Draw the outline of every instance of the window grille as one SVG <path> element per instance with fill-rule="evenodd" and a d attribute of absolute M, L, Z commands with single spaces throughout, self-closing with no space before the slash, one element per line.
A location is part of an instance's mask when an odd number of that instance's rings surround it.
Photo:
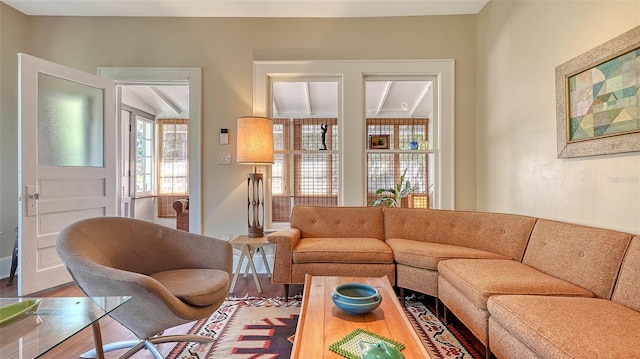
<path fill-rule="evenodd" d="M 295 205 L 318 206 L 337 206 L 339 175 L 338 123 L 336 118 L 296 118 L 294 119 L 274 119 L 274 142 L 275 156 L 272 168 L 272 221 L 277 222 L 289 222 L 291 210 Z"/>
<path fill-rule="evenodd" d="M 433 156 L 430 152 L 428 140 L 429 118 L 370 118 L 366 120 L 369 145 L 367 152 L 367 202 L 370 203 L 379 197 L 375 192 L 379 189 L 395 189 L 403 174 L 414 190 L 412 195 L 403 200 L 402 206 L 409 207 L 419 207 L 426 208 L 429 204 L 428 200 L 432 187 L 429 182 L 429 170 Z M 375 139 L 388 136 L 388 146 L 376 146 Z"/>
<path fill-rule="evenodd" d="M 189 195 L 188 127 L 188 119 L 157 119 L 157 126 L 158 150 L 157 162 L 158 194 L 158 217 L 175 217 L 176 213 L 172 206 L 173 201 L 177 199 L 187 199 Z"/>

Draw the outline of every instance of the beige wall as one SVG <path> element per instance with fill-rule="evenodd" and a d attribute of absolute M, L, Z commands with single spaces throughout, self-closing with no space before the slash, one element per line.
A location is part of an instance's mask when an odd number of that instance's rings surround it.
<path fill-rule="evenodd" d="M 230 151 L 235 159 L 235 125 L 237 117 L 252 113 L 253 60 L 390 59 L 456 59 L 456 109 L 457 208 L 475 209 L 475 93 L 476 15 L 453 16 L 360 19 L 200 19 L 30 17 L 32 55 L 92 73 L 100 66 L 126 66 L 201 67 L 203 71 L 203 208 L 204 232 L 209 235 L 238 234 L 246 233 L 246 166 L 233 164 L 229 166 L 217 165 L 217 152 Z M 230 128 L 231 145 L 224 147 L 217 142 L 219 128 Z"/>
<path fill-rule="evenodd" d="M 477 178 L 478 210 L 518 213 L 640 233 L 640 153 L 601 156 L 563 160 L 557 159 L 556 140 L 556 124 L 555 67 L 635 27 L 640 25 L 640 2 L 636 1 L 565 1 L 492 1 L 477 16 L 478 55 L 477 60 Z"/>
<path fill-rule="evenodd" d="M 16 236 L 15 229 L 17 225 L 17 169 L 18 124 L 17 97 L 17 53 L 27 51 L 27 43 L 29 35 L 29 18 L 3 3 L 0 3 L 0 232 L 0 258 L 10 256 L 12 252 Z"/>
<path fill-rule="evenodd" d="M 230 150 L 234 156 L 233 140 L 236 117 L 252 113 L 252 60 L 339 59 L 456 59 L 456 208 L 519 213 L 635 232 L 640 234 L 640 157 L 638 153 L 566 160 L 557 160 L 556 153 L 554 70 L 556 66 L 640 24 L 640 3 L 629 1 L 619 2 L 553 1 L 537 2 L 492 0 L 478 15 L 365 19 L 182 19 L 27 17 L 0 2 L 0 175 L 1 257 L 10 256 L 16 223 L 17 121 L 17 64 L 15 54 L 20 51 L 93 73 L 98 66 L 174 66 L 201 67 L 203 71 L 203 176 L 204 232 L 211 235 L 244 233 L 244 211 L 246 167 L 237 165 L 221 166 L 216 164 L 218 151 Z M 220 128 L 231 128 L 231 145 L 224 149 L 216 140 Z"/>

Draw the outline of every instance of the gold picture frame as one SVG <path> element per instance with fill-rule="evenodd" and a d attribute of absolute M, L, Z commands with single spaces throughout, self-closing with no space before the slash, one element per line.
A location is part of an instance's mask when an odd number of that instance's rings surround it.
<path fill-rule="evenodd" d="M 390 149 L 390 135 L 370 135 L 369 138 L 369 149 Z"/>
<path fill-rule="evenodd" d="M 640 26 L 639 26 L 561 65 L 556 67 L 557 127 L 557 144 L 558 158 L 568 158 L 640 151 Z M 635 70 L 628 67 L 635 62 Z M 630 71 L 636 71 L 633 77 Z"/>

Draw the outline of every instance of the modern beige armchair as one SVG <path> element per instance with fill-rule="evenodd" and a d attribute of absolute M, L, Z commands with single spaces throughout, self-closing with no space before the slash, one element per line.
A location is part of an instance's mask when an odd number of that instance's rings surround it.
<path fill-rule="evenodd" d="M 89 296 L 132 296 L 129 300 L 109 315 L 132 331 L 139 340 L 111 343 L 104 346 L 104 352 L 131 347 L 121 358 L 127 358 L 143 348 L 147 348 L 157 358 L 163 358 L 153 344 L 168 342 L 213 342 L 212 338 L 195 335 L 162 336 L 158 334 L 171 327 L 204 318 L 215 312 L 224 301 L 228 292 L 232 270 L 232 247 L 228 242 L 169 228 L 149 222 L 123 217 L 100 217 L 78 221 L 65 228 L 58 237 L 56 247 L 58 253 L 77 284 Z M 86 353 L 83 357 L 95 357 L 95 351 Z"/>

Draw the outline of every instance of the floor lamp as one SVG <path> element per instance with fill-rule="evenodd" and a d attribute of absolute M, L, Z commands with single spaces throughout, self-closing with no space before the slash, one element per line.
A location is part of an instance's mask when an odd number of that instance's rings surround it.
<path fill-rule="evenodd" d="M 253 172 L 248 174 L 247 178 L 248 198 L 248 237 L 255 238 L 264 236 L 264 206 L 265 198 L 263 173 L 257 173 L 257 165 L 272 165 L 274 160 L 273 124 L 271 119 L 265 117 L 248 116 L 237 119 L 237 163 L 253 165 Z"/>

